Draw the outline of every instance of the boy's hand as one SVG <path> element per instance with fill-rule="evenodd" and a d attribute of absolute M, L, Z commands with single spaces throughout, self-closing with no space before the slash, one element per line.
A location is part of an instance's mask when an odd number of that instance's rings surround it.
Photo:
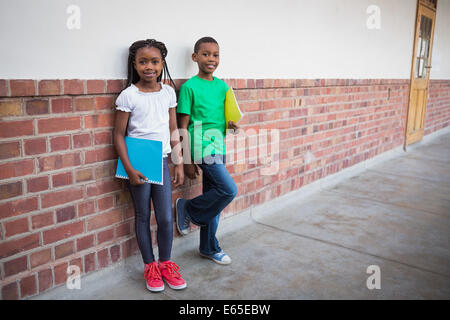
<path fill-rule="evenodd" d="M 240 128 L 237 124 L 232 121 L 228 121 L 228 128 L 232 130 L 233 130 L 232 134 L 237 134 L 240 129 Z"/>
<path fill-rule="evenodd" d="M 184 171 L 186 176 L 191 179 L 196 179 L 196 178 L 200 173 L 198 165 L 194 163 L 190 163 L 192 164 L 184 164 Z"/>
<path fill-rule="evenodd" d="M 143 180 L 148 181 L 148 180 L 143 174 L 136 170 L 132 169 L 132 171 L 128 172 L 127 173 L 129 177 L 130 184 L 133 185 L 141 185 L 145 183 Z"/>
<path fill-rule="evenodd" d="M 184 175 L 183 164 L 178 164 L 180 165 L 176 165 L 174 169 L 174 174 L 173 183 L 174 183 L 173 187 L 175 188 L 183 184 L 184 180 Z"/>

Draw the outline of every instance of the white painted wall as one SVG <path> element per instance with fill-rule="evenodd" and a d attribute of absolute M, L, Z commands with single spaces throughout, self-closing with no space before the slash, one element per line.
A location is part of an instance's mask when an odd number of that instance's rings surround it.
<path fill-rule="evenodd" d="M 135 40 L 146 38 L 155 38 L 166 43 L 169 50 L 168 63 L 173 78 L 187 78 L 195 74 L 197 69 L 190 59 L 193 45 L 198 38 L 209 35 L 217 39 L 221 47 L 221 64 L 215 75 L 224 78 L 409 78 L 413 39 L 415 0 L 225 0 L 221 1 L 195 0 L 0 0 L 0 78 L 21 78 L 44 79 L 66 78 L 103 79 L 126 78 L 126 63 L 128 46 Z M 449 0 L 439 0 L 443 11 L 438 13 L 435 42 L 433 78 L 450 78 L 450 65 L 446 58 L 450 56 L 448 25 L 450 18 Z M 65 11 L 69 5 L 77 5 L 81 10 L 81 29 L 69 30 L 65 25 L 70 15 Z M 381 29 L 368 29 L 366 23 L 369 15 L 366 11 L 369 5 L 379 5 L 381 16 Z"/>
<path fill-rule="evenodd" d="M 434 40 L 432 52 L 432 67 L 430 73 L 430 79 L 450 79 L 450 0 L 439 0 L 437 9 L 435 27 Z"/>

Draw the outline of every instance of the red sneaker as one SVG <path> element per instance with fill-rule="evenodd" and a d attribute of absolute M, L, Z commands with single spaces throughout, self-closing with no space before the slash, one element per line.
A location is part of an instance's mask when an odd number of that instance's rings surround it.
<path fill-rule="evenodd" d="M 179 266 L 177 265 L 173 262 L 169 261 L 162 262 L 158 262 L 159 269 L 161 273 L 163 279 L 166 281 L 170 288 L 175 289 L 183 289 L 187 287 L 186 283 L 184 279 L 182 279 L 181 275 L 178 271 L 180 270 Z"/>
<path fill-rule="evenodd" d="M 159 292 L 164 290 L 164 283 L 162 280 L 161 273 L 156 262 L 153 262 L 149 264 L 145 264 L 144 276 L 146 280 L 146 283 L 147 289 L 153 292 Z"/>

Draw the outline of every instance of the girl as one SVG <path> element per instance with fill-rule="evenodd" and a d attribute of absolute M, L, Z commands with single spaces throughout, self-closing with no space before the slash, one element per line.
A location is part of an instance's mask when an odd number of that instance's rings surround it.
<path fill-rule="evenodd" d="M 127 85 L 125 89 L 121 92 L 116 101 L 117 108 L 114 135 L 115 147 L 129 178 L 128 186 L 135 209 L 135 228 L 138 245 L 145 265 L 144 272 L 147 288 L 151 291 L 156 292 L 164 290 L 164 279 L 172 289 L 184 289 L 186 285 L 179 272 L 179 267 L 170 259 L 173 236 L 173 227 L 171 207 L 171 197 L 172 189 L 167 159 L 167 155 L 179 142 L 179 135 L 176 122 L 176 96 L 175 91 L 171 86 L 164 84 L 168 77 L 171 84 L 176 87 L 170 76 L 166 62 L 167 50 L 164 43 L 151 39 L 135 41 L 129 48 Z M 163 141 L 163 179 L 164 185 L 150 184 L 143 181 L 147 179 L 143 174 L 133 168 L 130 163 L 124 138 L 125 134 L 132 137 Z M 150 199 L 152 199 L 157 223 L 157 238 L 159 257 L 158 264 L 154 259 L 150 229 Z M 181 154 L 176 153 L 178 157 L 172 157 L 177 164 L 174 169 L 174 187 L 181 185 L 184 179 L 183 162 L 176 159 L 181 159 Z M 172 141 L 169 137 L 172 132 Z M 161 81 L 164 74 L 164 82 Z"/>

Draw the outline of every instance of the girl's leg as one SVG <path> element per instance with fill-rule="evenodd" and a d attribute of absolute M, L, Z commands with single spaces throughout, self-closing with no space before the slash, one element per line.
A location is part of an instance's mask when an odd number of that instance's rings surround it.
<path fill-rule="evenodd" d="M 136 237 L 138 244 L 144 263 L 144 264 L 148 264 L 154 262 L 150 229 L 150 206 L 151 188 L 151 184 L 146 183 L 142 185 L 135 186 L 128 184 L 129 189 L 134 206 L 135 210 L 135 227 Z"/>
<path fill-rule="evenodd" d="M 159 261 L 166 261 L 170 260 L 172 247 L 173 235 L 172 199 L 172 191 L 170 174 L 167 161 L 167 158 L 164 158 L 163 165 L 163 179 L 164 185 L 152 184 L 152 194 L 151 196 L 155 211 L 155 216 L 157 223 L 157 238 L 159 254 Z"/>

